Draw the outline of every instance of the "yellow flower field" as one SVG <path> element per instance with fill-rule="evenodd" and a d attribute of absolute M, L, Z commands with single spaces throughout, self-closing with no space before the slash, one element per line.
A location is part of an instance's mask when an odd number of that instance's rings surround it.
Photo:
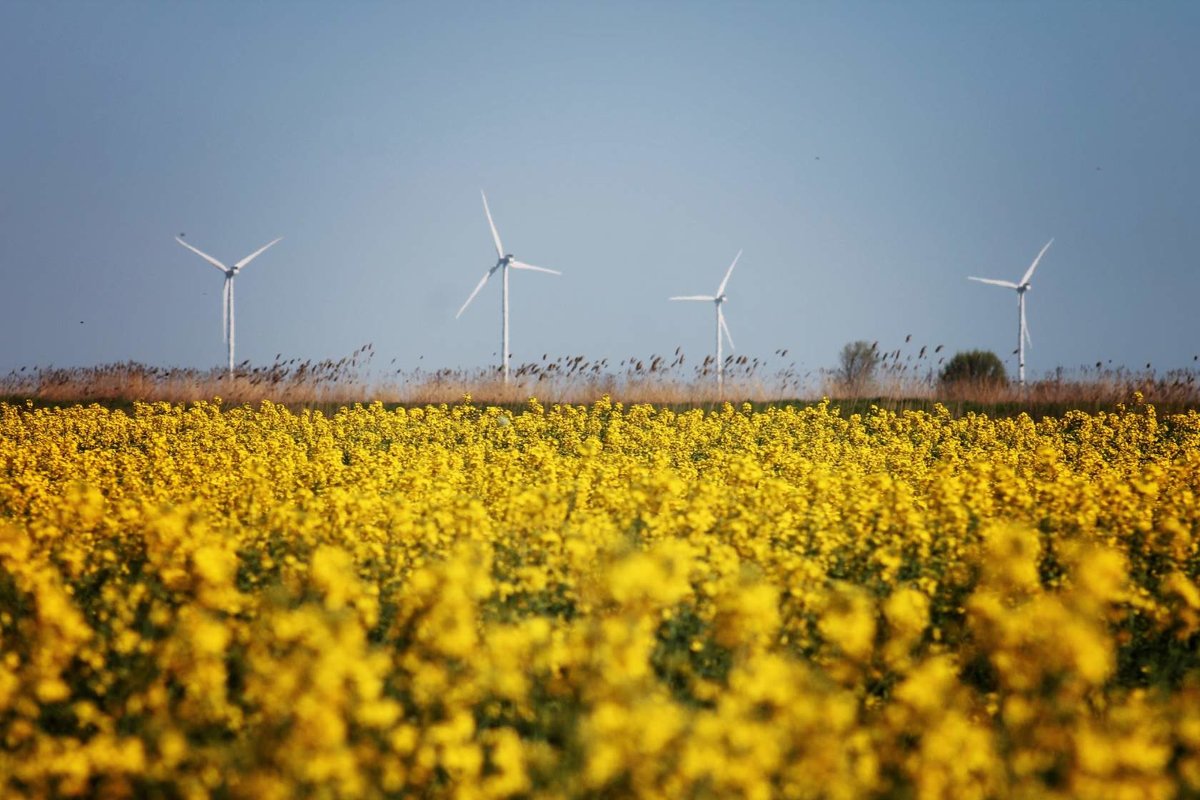
<path fill-rule="evenodd" d="M 377 404 L 326 416 L 265 403 L 260 407 L 137 405 L 133 411 L 0 405 L 0 795 L 7 797 L 516 797 L 801 798 L 1166 797 L 1200 793 L 1200 555 L 1200 413 L 1158 419 L 1152 407 L 1042 420 L 879 412 L 845 419 L 828 406 L 680 412 L 602 402 L 589 406 L 529 406 L 522 414 L 468 404 L 390 411 Z"/>

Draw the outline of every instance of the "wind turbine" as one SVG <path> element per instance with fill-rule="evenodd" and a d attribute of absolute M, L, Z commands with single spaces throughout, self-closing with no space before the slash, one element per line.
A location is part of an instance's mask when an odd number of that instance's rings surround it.
<path fill-rule="evenodd" d="M 1026 343 L 1031 344 L 1031 339 L 1026 321 L 1025 302 L 1025 293 L 1031 289 L 1031 279 L 1041 259 L 1054 240 L 1052 238 L 1041 250 L 1018 283 L 1007 281 L 974 277 L 968 277 L 969 280 L 1016 290 L 1018 295 L 1019 320 L 1018 343 L 1017 353 L 1018 359 L 1019 382 L 1022 387 L 1025 383 L 1025 360 L 1024 356 Z"/>
<path fill-rule="evenodd" d="M 497 261 L 484 275 L 457 313 L 455 319 L 459 318 L 497 269 L 502 271 L 502 325 L 501 368 L 504 384 L 509 383 L 509 269 L 536 271 L 560 276 L 561 272 L 532 265 L 516 260 L 512 254 L 506 254 L 491 215 L 484 192 L 480 190 L 485 211 L 491 231 L 498 257 Z"/>
<path fill-rule="evenodd" d="M 735 349 L 731 336 L 722 311 L 722 305 L 727 299 L 725 292 L 726 285 L 742 253 L 740 249 L 727 271 L 714 296 L 704 295 L 682 296 L 669 297 L 670 301 L 706 301 L 713 302 L 715 306 L 716 322 L 716 377 L 719 391 L 723 386 L 722 333 L 728 341 L 731 349 Z"/>
<path fill-rule="evenodd" d="M 266 250 L 281 240 L 282 237 L 275 239 L 239 261 L 230 267 L 186 242 L 180 237 L 175 238 L 180 244 L 198 255 L 223 273 L 225 277 L 223 288 L 223 316 L 222 327 L 224 340 L 227 344 L 228 356 L 228 371 L 231 376 L 234 369 L 235 329 L 234 304 L 234 279 L 241 269 Z"/>

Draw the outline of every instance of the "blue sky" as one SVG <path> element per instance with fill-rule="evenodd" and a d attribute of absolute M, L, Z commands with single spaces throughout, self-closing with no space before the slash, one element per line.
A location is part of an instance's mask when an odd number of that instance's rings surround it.
<path fill-rule="evenodd" d="M 1055 237 L 1029 294 L 1030 375 L 1102 361 L 1139 368 L 1189 367 L 1200 350 L 1200 158 L 1200 4 L 1192 3 L 233 3 L 38 3 L 0 2 L 0 271 L 0 368 L 125 361 L 204 367 L 221 365 L 220 275 L 172 240 L 177 233 L 218 258 L 236 260 L 278 235 L 286 237 L 237 278 L 238 359 L 339 358 L 370 341 L 379 365 L 473 367 L 493 363 L 499 332 L 499 286 L 489 286 L 457 322 L 453 315 L 494 257 L 478 191 L 484 187 L 508 251 L 565 276 L 516 273 L 512 282 L 512 349 L 517 363 L 543 354 L 619 358 L 683 350 L 695 361 L 712 349 L 712 312 L 699 304 L 667 303 L 668 295 L 712 292 L 736 251 L 745 252 L 728 288 L 727 318 L 739 353 L 767 358 L 783 347 L 802 370 L 833 366 L 844 342 L 859 339 L 997 350 L 1015 371 L 1016 294 L 966 281 L 967 274 L 1016 280 L 1048 238 Z"/>

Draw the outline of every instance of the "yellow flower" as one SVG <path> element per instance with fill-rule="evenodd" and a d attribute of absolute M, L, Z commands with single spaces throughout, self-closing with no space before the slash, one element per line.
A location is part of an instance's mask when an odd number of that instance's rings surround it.
<path fill-rule="evenodd" d="M 295 411 L 278 404 L 137 404 L 130 410 L 0 404 L 0 796 L 22 796 L 441 797 L 910 797 L 1187 796 L 1200 788 L 1200 689 L 1192 680 L 1200 598 L 1196 577 L 1200 512 L 1200 412 L 1160 417 L 1151 406 L 1041 418 L 881 410 L 845 415 L 831 404 L 677 411 L 603 399 L 591 405 L 356 407 Z"/>

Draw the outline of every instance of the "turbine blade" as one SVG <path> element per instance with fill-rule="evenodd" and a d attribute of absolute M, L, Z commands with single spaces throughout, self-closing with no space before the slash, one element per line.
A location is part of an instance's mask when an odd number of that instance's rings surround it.
<path fill-rule="evenodd" d="M 536 271 L 556 275 L 563 275 L 560 271 L 545 268 L 532 265 L 514 260 L 510 262 L 510 268 Z"/>
<path fill-rule="evenodd" d="M 497 252 L 499 258 L 503 258 L 505 254 L 503 248 L 498 232 L 491 215 L 485 195 L 481 188 L 481 193 L 486 214 L 494 241 Z"/>
<path fill-rule="evenodd" d="M 736 349 L 723 313 L 719 308 L 718 310 L 718 318 L 720 327 L 724 334 L 732 350 Z"/>
<path fill-rule="evenodd" d="M 727 284 L 734 269 L 743 251 L 739 250 L 733 261 L 729 267 L 716 293 L 717 297 L 723 294 Z"/>
<path fill-rule="evenodd" d="M 192 251 L 221 271 L 226 272 L 228 268 L 223 263 L 191 245 L 179 237 L 175 237 L 177 241 L 186 248 Z"/>
<path fill-rule="evenodd" d="M 1022 333 L 1028 346 L 1032 347 L 1032 340 L 1029 332 L 1029 328 L 1026 319 L 1025 306 L 1023 302 L 1021 305 L 1021 325 Z"/>
<path fill-rule="evenodd" d="M 239 269 L 245 266 L 262 253 L 275 244 L 282 240 L 282 236 L 265 245 L 246 257 L 234 264 L 234 270 Z"/>
<path fill-rule="evenodd" d="M 1042 257 L 1053 242 L 1053 237 L 1041 250 L 1028 269 L 1020 281 L 1020 285 L 1025 285 L 1030 281 Z"/>
<path fill-rule="evenodd" d="M 459 310 L 455 316 L 456 319 L 460 317 L 475 297 L 481 290 L 494 272 L 496 271 L 497 267 L 493 267 L 488 270 Z"/>
<path fill-rule="evenodd" d="M 707 301 L 711 302 L 716 300 L 715 296 L 698 295 L 693 296 L 676 296 L 667 298 L 672 301 Z"/>
<path fill-rule="evenodd" d="M 223 282 L 222 297 L 222 332 L 223 342 L 228 342 L 228 323 L 230 284 L 231 278 L 227 273 Z"/>
<path fill-rule="evenodd" d="M 992 285 L 1000 286 L 1006 288 L 1015 289 L 1019 288 L 1017 284 L 1010 281 L 1006 281 L 993 279 L 989 279 L 974 277 L 968 277 L 968 280 L 970 280 Z"/>

